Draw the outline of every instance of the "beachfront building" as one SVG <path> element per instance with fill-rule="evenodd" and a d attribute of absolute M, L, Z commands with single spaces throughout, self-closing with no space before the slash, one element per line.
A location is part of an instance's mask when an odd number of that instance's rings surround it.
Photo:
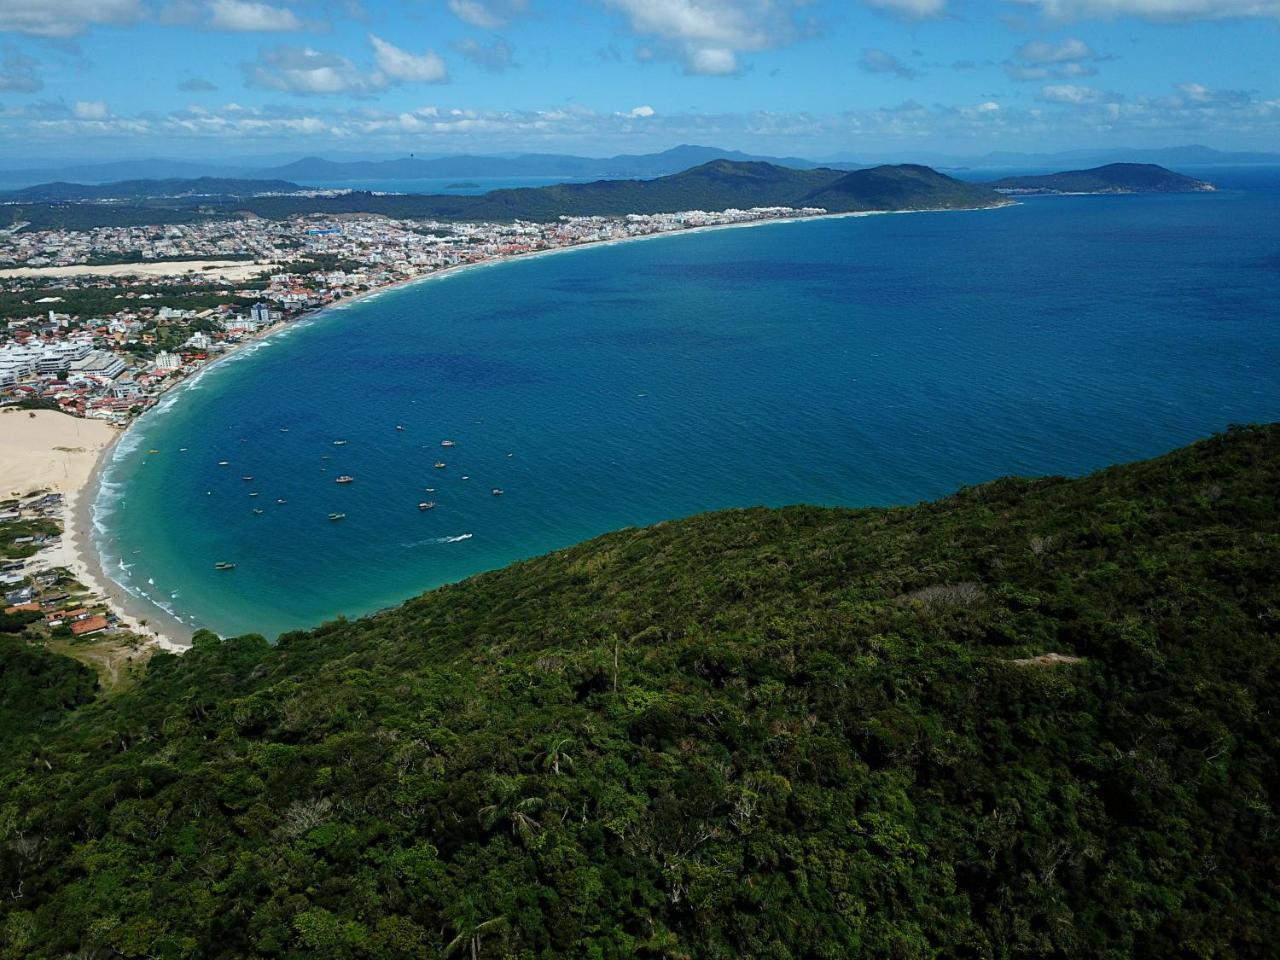
<path fill-rule="evenodd" d="M 174 371 L 180 369 L 182 365 L 182 359 L 178 354 L 166 351 L 160 351 L 156 356 L 155 363 L 158 370 L 167 371 Z"/>
<path fill-rule="evenodd" d="M 127 365 L 120 357 L 105 351 L 95 350 L 83 358 L 70 363 L 70 371 L 83 375 L 109 379 L 114 379 L 124 372 Z"/>

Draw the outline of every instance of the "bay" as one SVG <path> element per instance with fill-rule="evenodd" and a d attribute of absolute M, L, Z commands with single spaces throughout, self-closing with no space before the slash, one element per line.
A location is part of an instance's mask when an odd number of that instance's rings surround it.
<path fill-rule="evenodd" d="M 1073 474 L 1160 453 L 1238 422 L 1280 419 L 1280 174 L 1256 170 L 1221 175 L 1228 188 L 1204 195 L 1041 198 L 996 211 L 877 216 L 723 230 L 596 247 L 463 271 L 324 312 L 215 366 L 140 420 L 116 449 L 95 501 L 95 540 L 108 573 L 136 596 L 191 625 L 267 635 L 386 607 L 432 587 L 612 530 L 719 508 L 796 503 L 875 505 L 915 502 L 1007 474 Z"/>

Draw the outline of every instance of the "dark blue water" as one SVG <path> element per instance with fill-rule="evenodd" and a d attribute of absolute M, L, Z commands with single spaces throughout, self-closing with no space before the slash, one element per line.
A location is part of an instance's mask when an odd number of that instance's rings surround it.
<path fill-rule="evenodd" d="M 1280 176 L 1208 195 L 1047 198 L 996 211 L 867 217 L 720 231 L 594 248 L 462 272 L 325 314 L 213 369 L 136 425 L 109 470 L 97 517 L 108 571 L 191 622 L 226 632 L 281 630 L 387 606 L 430 587 L 611 530 L 722 507 L 800 502 L 859 505 L 913 502 L 1006 474 L 1074 474 L 1163 452 L 1237 422 L 1280 419 Z"/>

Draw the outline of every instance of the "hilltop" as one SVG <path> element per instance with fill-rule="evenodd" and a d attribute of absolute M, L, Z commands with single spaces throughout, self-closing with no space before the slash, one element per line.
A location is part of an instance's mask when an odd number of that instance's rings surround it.
<path fill-rule="evenodd" d="M 242 957 L 594 956 L 599 957 L 1268 957 L 1280 933 L 1280 768 L 1280 426 L 1241 428 L 1160 458 L 1075 479 L 997 480 L 933 503 L 890 509 L 741 509 L 624 531 L 431 592 L 392 611 L 283 636 L 275 648 L 254 635 L 223 641 L 204 633 L 185 657 L 157 654 L 145 679 L 129 691 L 81 706 L 83 675 L 46 676 L 35 704 L 40 722 L 0 740 L 0 956 L 36 959 L 83 955 Z M 46 658 L 30 657 L 21 670 L 38 675 Z"/>
<path fill-rule="evenodd" d="M 1094 168 L 1036 176 L 1023 176 L 1003 178 L 990 184 L 993 189 L 1010 194 L 1110 193 L 1182 193 L 1214 191 L 1213 184 L 1182 175 L 1155 164 L 1113 163 Z"/>
<path fill-rule="evenodd" d="M 285 181 L 140 181 L 77 188 L 64 184 L 45 185 L 0 195 L 4 220 L 29 222 L 34 228 L 184 221 L 249 214 L 278 219 L 301 214 L 380 214 L 396 218 L 450 221 L 555 221 L 558 217 L 665 213 L 696 209 L 713 211 L 756 206 L 822 206 L 832 212 L 997 206 L 1005 201 L 989 187 L 962 182 L 922 166 L 885 166 L 853 173 L 828 168 L 798 169 L 764 162 L 715 159 L 675 174 L 647 180 L 623 179 L 497 190 L 476 196 L 372 193 L 358 190 L 334 196 L 266 196 L 304 189 Z M 76 202 L 107 197 L 122 199 L 122 204 Z M 148 198 L 146 183 L 155 184 Z"/>

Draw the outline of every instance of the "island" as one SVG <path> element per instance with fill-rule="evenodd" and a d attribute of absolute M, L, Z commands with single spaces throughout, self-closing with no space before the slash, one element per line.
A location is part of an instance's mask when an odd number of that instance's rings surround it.
<path fill-rule="evenodd" d="M 1156 193 L 1191 193 L 1216 191 L 1214 184 L 1177 173 L 1157 164 L 1113 163 L 1094 168 L 1041 175 L 1007 177 L 988 184 L 992 189 L 1006 195 L 1119 194 Z"/>

